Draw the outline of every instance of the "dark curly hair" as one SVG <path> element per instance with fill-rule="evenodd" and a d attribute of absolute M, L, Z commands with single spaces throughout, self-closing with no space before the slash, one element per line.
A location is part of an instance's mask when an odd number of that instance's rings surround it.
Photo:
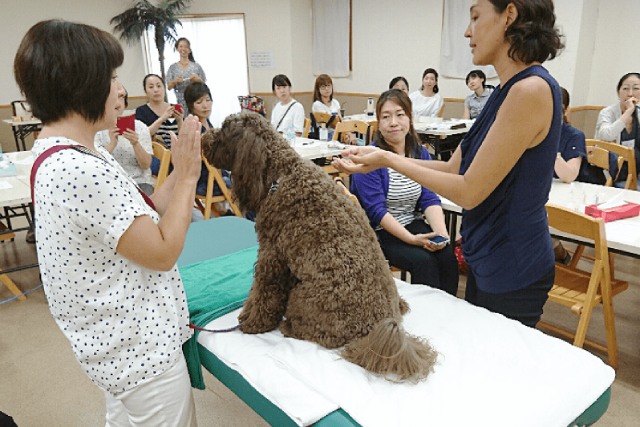
<path fill-rule="evenodd" d="M 535 62 L 543 62 L 549 59 L 554 59 L 564 47 L 563 38 L 555 24 L 554 4 L 552 0 L 489 0 L 498 13 L 502 13 L 510 3 L 514 4 L 518 12 L 518 17 L 506 30 L 505 37 L 510 44 L 508 55 L 512 59 L 528 64 Z"/>

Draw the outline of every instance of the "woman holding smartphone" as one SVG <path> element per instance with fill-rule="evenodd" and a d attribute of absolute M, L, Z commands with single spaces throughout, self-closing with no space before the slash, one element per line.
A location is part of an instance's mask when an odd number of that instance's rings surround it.
<path fill-rule="evenodd" d="M 549 195 L 562 124 L 562 105 L 559 85 L 540 63 L 556 56 L 563 44 L 555 24 L 553 0 L 471 0 L 470 23 L 464 34 L 470 41 L 474 65 L 494 65 L 501 84 L 497 87 L 461 144 L 447 162 L 413 159 L 370 147 L 354 147 L 344 153 L 348 160 L 335 160 L 334 164 L 342 171 L 365 172 L 384 167 L 393 168 L 452 201 L 463 208 L 461 230 L 465 258 L 470 268 L 464 297 L 472 303 L 534 327 L 542 314 L 542 310 L 554 281 L 554 258 L 545 207 Z"/>
<path fill-rule="evenodd" d="M 352 190 L 365 210 L 376 233 L 385 256 L 392 265 L 408 271 L 411 277 L 411 283 L 428 285 L 456 295 L 458 284 L 458 265 L 451 246 L 439 197 L 431 191 L 401 173 L 389 168 L 383 168 L 364 174 L 356 174 L 351 177 Z M 430 160 L 429 152 L 421 145 L 412 123 L 412 102 L 403 90 L 393 89 L 385 92 L 377 99 L 376 110 L 379 126 L 372 144 L 403 157 Z"/>
<path fill-rule="evenodd" d="M 183 121 L 183 110 L 181 104 L 171 105 L 164 100 L 165 92 L 165 87 L 164 80 L 159 76 L 155 74 L 147 74 L 143 80 L 143 86 L 147 99 L 147 103 L 136 108 L 136 119 L 141 121 L 148 126 L 150 133 L 154 136 L 159 134 L 162 138 L 165 146 L 170 149 L 171 147 L 171 139 L 170 132 L 178 134 Z"/>

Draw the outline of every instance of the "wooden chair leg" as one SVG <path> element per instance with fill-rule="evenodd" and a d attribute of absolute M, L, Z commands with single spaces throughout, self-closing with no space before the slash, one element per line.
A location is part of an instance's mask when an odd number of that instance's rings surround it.
<path fill-rule="evenodd" d="M 602 302 L 606 336 L 608 363 L 616 370 L 618 366 L 617 341 L 615 322 L 615 317 L 613 307 L 612 292 L 610 283 L 607 279 L 601 288 Z"/>
<path fill-rule="evenodd" d="M 16 296 L 18 296 L 17 300 L 22 301 L 26 300 L 26 297 L 9 276 L 5 274 L 0 274 L 0 281 Z"/>
<path fill-rule="evenodd" d="M 582 256 L 582 255 L 584 251 L 584 246 L 582 245 L 578 245 L 571 259 L 571 261 L 569 265 L 571 268 L 576 268 L 578 262 Z"/>
<path fill-rule="evenodd" d="M 578 325 L 577 327 L 573 344 L 578 347 L 583 348 L 587 331 L 593 310 L 595 306 L 595 298 L 603 275 L 602 272 L 602 266 L 598 260 L 594 265 L 592 274 L 591 283 L 596 283 L 596 286 L 590 286 L 585 296 L 585 303 L 581 310 Z"/>

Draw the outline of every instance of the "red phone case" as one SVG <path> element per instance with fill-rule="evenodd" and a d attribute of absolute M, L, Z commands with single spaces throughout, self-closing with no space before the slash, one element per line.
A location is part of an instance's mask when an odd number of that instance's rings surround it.
<path fill-rule="evenodd" d="M 181 104 L 174 104 L 174 108 L 178 113 L 183 114 L 183 108 Z"/>
<path fill-rule="evenodd" d="M 135 116 L 133 115 L 128 115 L 130 116 L 126 116 L 118 117 L 117 122 L 118 131 L 119 135 L 122 135 L 127 129 L 134 130 L 135 130 L 135 123 L 134 125 Z"/>

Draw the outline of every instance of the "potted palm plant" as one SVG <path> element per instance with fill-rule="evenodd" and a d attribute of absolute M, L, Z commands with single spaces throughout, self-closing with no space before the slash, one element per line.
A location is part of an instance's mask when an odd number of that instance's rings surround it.
<path fill-rule="evenodd" d="M 162 78 L 165 79 L 164 55 L 165 42 L 175 43 L 177 36 L 176 26 L 183 26 L 178 18 L 178 14 L 186 9 L 191 0 L 161 0 L 157 6 L 153 5 L 147 0 L 137 0 L 132 7 L 126 10 L 122 13 L 112 18 L 110 22 L 114 27 L 114 31 L 119 34 L 119 37 L 130 44 L 134 44 L 140 41 L 146 30 L 153 28 L 154 34 L 154 38 L 158 52 Z"/>

